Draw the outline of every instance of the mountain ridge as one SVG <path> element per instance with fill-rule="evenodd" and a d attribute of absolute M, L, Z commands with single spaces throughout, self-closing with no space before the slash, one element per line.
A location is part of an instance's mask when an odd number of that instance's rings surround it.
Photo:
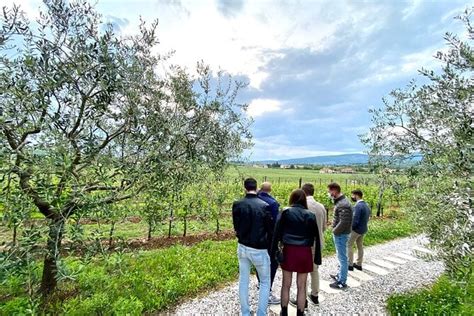
<path fill-rule="evenodd" d="M 276 160 L 269 160 L 253 161 L 250 163 L 259 164 L 270 164 L 274 163 L 285 164 L 310 165 L 342 165 L 363 164 L 367 164 L 369 159 L 367 154 L 354 153 L 356 154 L 325 155 L 321 156 L 313 156 L 309 157 L 295 158 Z"/>

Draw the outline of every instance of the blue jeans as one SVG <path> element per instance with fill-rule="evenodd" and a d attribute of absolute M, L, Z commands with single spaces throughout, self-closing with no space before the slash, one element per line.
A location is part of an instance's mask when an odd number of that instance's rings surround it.
<path fill-rule="evenodd" d="M 267 309 L 270 292 L 270 258 L 267 249 L 257 249 L 238 244 L 238 249 L 237 249 L 239 264 L 239 295 L 242 315 L 246 316 L 250 315 L 250 311 L 248 294 L 251 266 L 255 266 L 260 279 L 258 308 L 256 316 L 263 316 L 267 314 Z"/>
<path fill-rule="evenodd" d="M 338 281 L 343 284 L 347 283 L 348 268 L 347 245 L 350 235 L 351 234 L 342 234 L 340 235 L 333 235 L 333 237 L 337 254 L 338 259 L 339 261 L 340 269 L 338 275 Z"/>

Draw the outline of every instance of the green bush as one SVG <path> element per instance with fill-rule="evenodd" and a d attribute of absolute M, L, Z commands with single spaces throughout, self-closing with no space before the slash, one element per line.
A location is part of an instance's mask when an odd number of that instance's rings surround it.
<path fill-rule="evenodd" d="M 28 297 L 16 297 L 4 303 L 0 301 L 0 315 L 36 315 L 38 308 L 38 303 L 29 299 Z"/>
<path fill-rule="evenodd" d="M 387 308 L 391 315 L 472 315 L 474 310 L 473 295 L 473 286 L 467 287 L 467 292 L 461 287 L 450 281 L 446 275 L 442 275 L 439 279 L 431 288 L 427 288 L 411 293 L 391 295 L 387 302 Z"/>

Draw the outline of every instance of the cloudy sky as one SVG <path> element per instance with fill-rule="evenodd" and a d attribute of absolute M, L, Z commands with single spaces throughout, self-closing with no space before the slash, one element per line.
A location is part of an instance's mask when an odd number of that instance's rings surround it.
<path fill-rule="evenodd" d="M 364 152 L 357 135 L 366 132 L 370 123 L 369 108 L 381 106 L 381 98 L 393 89 L 405 86 L 411 78 L 417 78 L 417 69 L 436 66 L 433 54 L 444 47 L 443 36 L 446 31 L 460 32 L 463 26 L 452 17 L 464 10 L 470 1 L 444 0 L 374 1 L 245 0 L 99 0 L 97 7 L 104 17 L 124 33 L 136 32 L 140 14 L 146 21 L 159 20 L 160 51 L 176 50 L 173 62 L 192 67 L 201 59 L 216 69 L 223 69 L 249 82 L 249 86 L 241 95 L 241 99 L 249 105 L 249 113 L 254 119 L 253 131 L 255 147 L 248 153 L 251 159 L 279 159 L 330 154 Z M 40 0 L 6 0 L 20 4 L 29 15 L 37 14 Z"/>

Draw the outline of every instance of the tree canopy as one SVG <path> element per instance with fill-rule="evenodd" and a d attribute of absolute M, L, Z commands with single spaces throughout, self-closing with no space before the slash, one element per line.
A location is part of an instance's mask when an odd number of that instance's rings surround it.
<path fill-rule="evenodd" d="M 422 157 L 422 161 L 409 170 L 410 183 L 415 189 L 410 208 L 410 212 L 421 231 L 426 233 L 444 261 L 450 276 L 466 285 L 472 283 L 473 260 L 474 220 L 472 204 L 472 185 L 474 152 L 473 133 L 474 105 L 474 28 L 471 21 L 473 7 L 457 18 L 464 23 L 466 32 L 459 35 L 448 33 L 444 36 L 448 47 L 444 50 L 437 53 L 435 57 L 441 65 L 441 72 L 423 69 L 419 72 L 426 80 L 427 84 L 417 85 L 414 80 L 404 89 L 394 90 L 384 101 L 384 106 L 372 111 L 372 126 L 369 133 L 361 138 L 368 146 L 373 161 L 387 163 L 387 158 L 400 159 L 409 156 L 418 155 Z"/>
<path fill-rule="evenodd" d="M 236 157 L 250 142 L 249 121 L 245 115 L 246 106 L 237 102 L 238 92 L 244 85 L 223 72 L 215 74 L 202 62 L 197 64 L 196 71 L 192 73 L 180 66 L 170 66 L 164 75 L 157 71 L 168 57 L 154 53 L 154 47 L 158 44 L 157 21 L 149 25 L 141 21 L 137 35 L 125 36 L 116 33 L 112 26 L 102 23 L 102 17 L 88 1 L 46 0 L 37 21 L 30 21 L 17 6 L 3 8 L 0 31 L 0 141 L 2 164 L 2 191 L 16 190 L 36 207 L 50 223 L 41 290 L 47 294 L 55 288 L 64 223 L 71 216 L 87 212 L 94 208 L 129 199 L 152 187 L 169 185 L 180 175 L 184 175 L 196 168 L 207 168 L 212 171 L 222 170 L 230 159 Z"/>

